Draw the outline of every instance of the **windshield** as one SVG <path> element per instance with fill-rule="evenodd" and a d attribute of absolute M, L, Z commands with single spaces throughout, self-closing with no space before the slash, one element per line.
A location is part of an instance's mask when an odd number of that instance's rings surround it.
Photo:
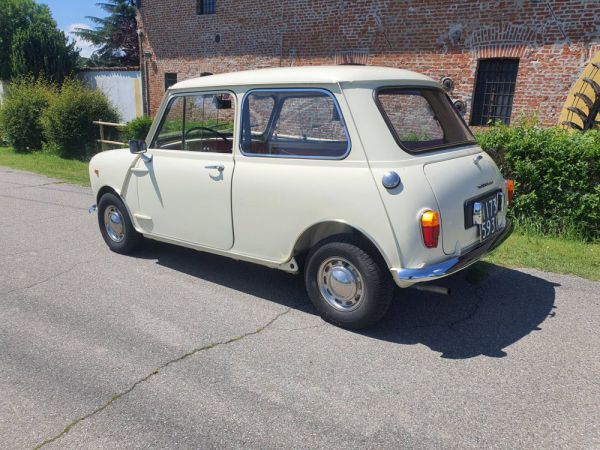
<path fill-rule="evenodd" d="M 397 142 L 404 149 L 410 152 L 420 152 L 460 145 L 475 143 L 474 137 L 458 114 L 447 95 L 443 91 L 433 88 L 385 88 L 376 92 L 377 103 Z"/>

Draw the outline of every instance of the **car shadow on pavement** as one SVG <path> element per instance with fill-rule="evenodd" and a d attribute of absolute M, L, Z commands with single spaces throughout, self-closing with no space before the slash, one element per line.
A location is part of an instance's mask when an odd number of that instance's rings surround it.
<path fill-rule="evenodd" d="M 445 358 L 462 359 L 485 355 L 489 357 L 506 357 L 506 348 L 533 332 L 541 330 L 541 325 L 545 320 L 555 317 L 555 288 L 559 285 L 529 274 L 483 262 L 479 262 L 471 268 L 435 283 L 451 288 L 451 295 L 447 296 L 418 291 L 414 289 L 398 290 L 390 310 L 377 327 L 364 333 L 369 337 L 405 344 L 424 344 Z"/>
<path fill-rule="evenodd" d="M 541 330 L 540 325 L 546 320 L 555 316 L 555 284 L 536 276 L 486 263 L 482 261 L 468 269 L 435 283 L 450 288 L 451 292 L 449 296 L 410 289 L 396 289 L 393 303 L 383 320 L 372 328 L 357 333 L 374 339 L 407 345 L 422 344 L 450 359 L 465 359 L 484 355 L 490 357 L 504 357 L 508 347 L 533 332 Z M 303 277 L 264 267 L 227 258 L 151 241 L 146 241 L 145 248 L 134 257 L 158 261 L 159 265 L 260 298 L 311 314 L 317 314 L 309 301 L 304 289 Z"/>

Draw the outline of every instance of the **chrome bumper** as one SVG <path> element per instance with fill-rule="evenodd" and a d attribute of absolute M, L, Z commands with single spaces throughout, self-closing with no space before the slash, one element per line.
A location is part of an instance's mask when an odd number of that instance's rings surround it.
<path fill-rule="evenodd" d="M 418 268 L 391 269 L 394 280 L 399 287 L 406 287 L 419 282 L 430 281 L 450 275 L 467 267 L 478 261 L 483 257 L 496 248 L 509 237 L 513 230 L 513 224 L 507 219 L 506 225 L 503 231 L 493 238 L 461 256 L 452 258 L 435 264 Z"/>

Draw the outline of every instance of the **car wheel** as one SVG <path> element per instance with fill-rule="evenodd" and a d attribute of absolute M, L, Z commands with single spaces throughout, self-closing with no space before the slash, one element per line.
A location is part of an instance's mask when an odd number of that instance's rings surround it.
<path fill-rule="evenodd" d="M 376 258 L 352 241 L 339 238 L 332 240 L 327 240 L 317 246 L 309 253 L 305 270 L 305 280 L 307 291 L 311 300 L 323 319 L 341 327 L 352 329 L 366 328 L 378 322 L 388 309 L 394 292 L 392 280 L 384 265 Z"/>
<path fill-rule="evenodd" d="M 98 205 L 98 220 L 101 233 L 106 243 L 111 250 L 117 253 L 124 254 L 130 253 L 139 248 L 143 240 L 142 235 L 135 230 L 125 206 L 119 197 L 111 193 L 107 193 L 102 196 Z"/>

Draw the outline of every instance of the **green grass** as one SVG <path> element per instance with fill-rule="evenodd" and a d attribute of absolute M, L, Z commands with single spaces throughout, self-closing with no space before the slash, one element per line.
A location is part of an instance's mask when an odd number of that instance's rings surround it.
<path fill-rule="evenodd" d="M 600 242 L 588 243 L 572 239 L 540 236 L 530 232 L 525 232 L 517 228 L 513 235 L 491 255 L 486 258 L 487 262 L 503 266 L 518 268 L 535 268 L 543 271 L 575 275 L 592 280 L 600 281 Z M 29 153 L 15 153 L 12 149 L 0 147 L 0 166 L 4 166 L 37 173 L 84 186 L 89 186 L 88 169 L 88 163 L 75 160 L 63 159 L 57 156 L 42 152 Z"/>
<path fill-rule="evenodd" d="M 493 253 L 484 260 L 488 262 L 499 265 L 516 268 L 533 268 L 548 272 L 576 275 L 591 280 L 600 281 L 600 242 L 592 243 L 556 237 L 551 237 L 528 234 L 516 230 L 510 238 Z"/>
<path fill-rule="evenodd" d="M 13 149 L 0 147 L 0 166 L 9 167 L 15 169 L 33 172 L 62 180 L 66 182 L 86 186 L 90 186 L 88 171 L 88 163 L 76 160 L 64 159 L 54 155 L 44 152 L 22 153 L 17 153 Z"/>

